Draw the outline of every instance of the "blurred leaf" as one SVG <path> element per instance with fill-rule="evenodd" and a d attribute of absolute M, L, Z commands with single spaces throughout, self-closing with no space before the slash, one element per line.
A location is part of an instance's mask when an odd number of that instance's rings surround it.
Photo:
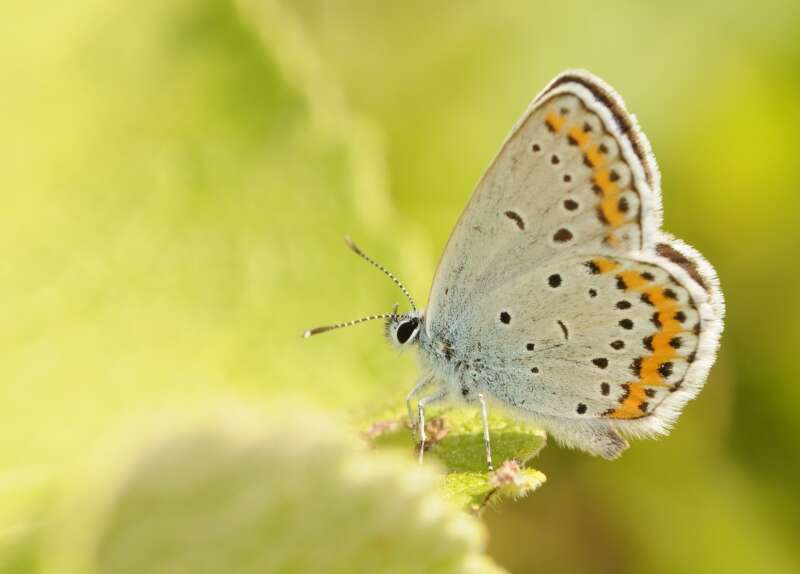
<path fill-rule="evenodd" d="M 39 524 L 32 524 L 21 528 L 16 532 L 5 532 L 0 543 L 0 572 L 7 574 L 36 574 L 40 572 L 41 560 L 41 528 Z"/>
<path fill-rule="evenodd" d="M 330 420 L 308 412 L 285 413 L 268 419 L 250 412 L 228 408 L 226 416 L 179 424 L 171 416 L 161 436 L 142 439 L 140 447 L 124 449 L 125 455 L 103 460 L 113 468 L 100 476 L 90 472 L 79 496 L 68 505 L 54 535 L 58 540 L 47 562 L 48 573 L 149 574 L 276 573 L 330 574 L 355 572 L 502 573 L 482 553 L 486 535 L 481 525 L 435 494 L 435 474 L 400 456 L 360 451 Z"/>

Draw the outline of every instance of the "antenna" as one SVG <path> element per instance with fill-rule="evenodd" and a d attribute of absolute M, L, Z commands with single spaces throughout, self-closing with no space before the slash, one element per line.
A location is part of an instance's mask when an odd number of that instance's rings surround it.
<path fill-rule="evenodd" d="M 303 333 L 303 338 L 308 338 L 314 335 L 341 328 L 347 327 L 371 320 L 391 318 L 397 317 L 398 304 L 395 304 L 392 313 L 387 313 L 367 316 L 347 322 L 318 327 L 307 330 Z"/>
<path fill-rule="evenodd" d="M 347 322 L 318 327 L 307 330 L 303 334 L 303 338 L 308 338 L 314 335 L 338 329 L 355 325 L 360 323 L 378 319 L 397 318 L 398 305 L 396 303 L 392 312 L 367 316 Z M 352 251 L 389 277 L 401 290 L 409 302 L 413 311 L 417 310 L 413 299 L 408 291 L 399 279 L 387 269 L 367 255 L 355 244 L 349 236 L 345 236 L 344 239 L 347 245 Z"/>
<path fill-rule="evenodd" d="M 347 245 L 352 251 L 388 276 L 401 290 L 410 303 L 413 311 L 417 310 L 412 297 L 406 288 L 396 276 L 383 266 L 364 253 L 352 240 L 349 236 L 344 236 L 344 239 Z"/>
<path fill-rule="evenodd" d="M 366 316 L 358 319 L 342 323 L 335 324 L 313 328 L 305 331 L 303 334 L 303 338 L 308 338 L 314 335 L 341 328 L 347 327 L 368 321 L 379 319 L 384 319 L 397 316 L 395 313 L 385 313 L 383 314 Z"/>

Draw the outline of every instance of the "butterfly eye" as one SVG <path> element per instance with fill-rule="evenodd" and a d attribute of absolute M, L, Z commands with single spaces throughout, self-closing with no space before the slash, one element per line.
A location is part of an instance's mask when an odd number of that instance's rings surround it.
<path fill-rule="evenodd" d="M 408 342 L 416 330 L 419 322 L 418 318 L 414 318 L 400 324 L 397 330 L 396 335 L 397 339 L 400 344 L 404 344 Z"/>

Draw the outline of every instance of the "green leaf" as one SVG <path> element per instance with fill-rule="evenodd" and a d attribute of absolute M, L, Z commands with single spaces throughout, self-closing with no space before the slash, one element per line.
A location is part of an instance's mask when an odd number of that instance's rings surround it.
<path fill-rule="evenodd" d="M 497 470 L 491 473 L 487 468 L 481 418 L 478 410 L 473 408 L 429 409 L 426 430 L 428 442 L 424 457 L 426 462 L 437 461 L 444 469 L 443 491 L 446 497 L 466 510 L 478 513 L 487 506 L 506 498 L 518 498 L 528 495 L 546 480 L 545 474 L 526 466 L 545 445 L 546 436 L 543 430 L 529 424 L 498 414 L 491 414 L 489 419 L 492 453 Z M 409 453 L 416 447 L 416 437 L 411 433 L 408 417 L 401 409 L 389 410 L 361 425 L 368 440 L 380 449 L 387 448 L 407 449 Z"/>

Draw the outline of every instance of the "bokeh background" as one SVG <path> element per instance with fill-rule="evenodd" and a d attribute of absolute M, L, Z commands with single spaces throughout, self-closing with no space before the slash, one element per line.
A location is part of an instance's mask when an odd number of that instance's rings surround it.
<path fill-rule="evenodd" d="M 57 496 L 62 478 L 113 430 L 144 413 L 232 398 L 257 404 L 281 401 L 338 411 L 399 402 L 416 376 L 414 360 L 390 350 L 377 323 L 303 342 L 299 336 L 306 327 L 388 310 L 401 296 L 390 283 L 346 251 L 340 237 L 348 232 L 370 253 L 396 271 L 423 304 L 446 237 L 485 167 L 526 104 L 555 74 L 567 67 L 589 68 L 619 89 L 647 132 L 662 169 L 666 229 L 698 247 L 718 269 L 729 310 L 721 353 L 707 386 L 667 440 L 639 442 L 613 464 L 549 445 L 536 465 L 549 476 L 545 487 L 521 503 L 506 503 L 486 514 L 490 555 L 510 572 L 800 572 L 800 390 L 796 348 L 800 335 L 800 177 L 800 5 L 794 0 L 633 2 L 424 2 L 204 0 L 4 2 L 1 11 L 0 264 L 0 549 L 37 530 L 37 520 Z"/>

